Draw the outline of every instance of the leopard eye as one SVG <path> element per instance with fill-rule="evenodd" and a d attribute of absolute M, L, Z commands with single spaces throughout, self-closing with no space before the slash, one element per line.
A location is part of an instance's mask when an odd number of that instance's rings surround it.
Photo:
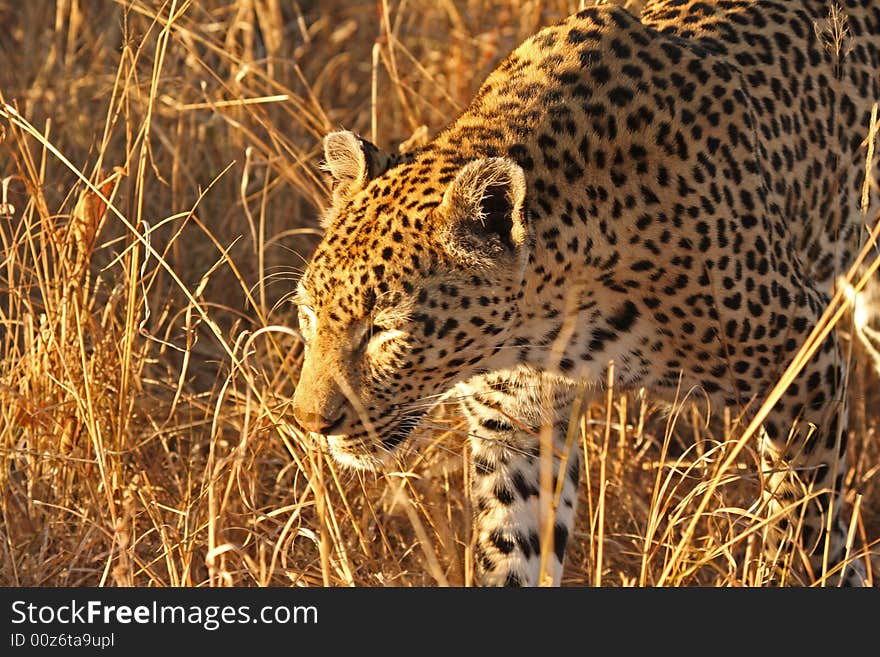
<path fill-rule="evenodd" d="M 367 347 L 373 338 L 388 330 L 383 327 L 373 324 L 368 324 L 363 328 L 357 343 L 356 351 L 361 352 L 365 351 Z"/>
<path fill-rule="evenodd" d="M 300 333 L 305 343 L 308 344 L 311 340 L 313 336 L 315 328 L 316 318 L 314 311 L 307 306 L 301 305 L 299 307 L 298 320 Z"/>

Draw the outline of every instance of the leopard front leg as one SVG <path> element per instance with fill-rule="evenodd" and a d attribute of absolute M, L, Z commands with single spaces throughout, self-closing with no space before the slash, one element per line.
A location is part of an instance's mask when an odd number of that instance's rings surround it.
<path fill-rule="evenodd" d="M 459 386 L 460 402 L 470 422 L 472 461 L 470 494 L 474 510 L 475 566 L 477 584 L 484 586 L 535 586 L 541 584 L 543 542 L 544 573 L 555 587 L 560 584 L 566 545 L 574 520 L 580 469 L 580 458 L 575 432 L 569 431 L 574 390 L 571 385 L 551 377 L 518 372 L 507 375 L 496 374 L 471 380 Z M 551 484 L 542 491 L 541 478 L 542 459 L 547 459 L 552 473 Z M 552 432 L 544 444 L 551 449 L 541 450 L 541 431 Z"/>
<path fill-rule="evenodd" d="M 866 575 L 861 563 L 854 559 L 845 564 L 848 527 L 840 515 L 845 505 L 842 490 L 846 469 L 846 404 L 842 382 L 843 369 L 834 338 L 829 338 L 821 353 L 806 366 L 765 421 L 761 447 L 764 486 L 763 495 L 769 515 L 781 519 L 768 527 L 767 554 L 775 561 L 783 553 L 777 549 L 782 541 L 795 542 L 807 557 L 811 578 L 817 580 L 828 572 L 824 585 L 862 586 Z"/>

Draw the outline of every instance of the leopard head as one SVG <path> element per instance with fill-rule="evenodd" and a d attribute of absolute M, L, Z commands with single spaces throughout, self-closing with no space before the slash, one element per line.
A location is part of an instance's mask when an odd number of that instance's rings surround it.
<path fill-rule="evenodd" d="M 450 388 L 501 356 L 518 318 L 524 277 L 532 242 L 525 207 L 526 185 L 522 168 L 506 158 L 453 159 L 429 145 L 410 157 L 391 156 L 350 132 L 333 132 L 324 139 L 325 167 L 332 179 L 333 200 L 323 219 L 325 233 L 299 283 L 296 298 L 306 353 L 293 401 L 293 417 L 304 430 L 319 435 L 338 463 L 360 469 L 377 470 L 402 446 L 428 410 Z"/>

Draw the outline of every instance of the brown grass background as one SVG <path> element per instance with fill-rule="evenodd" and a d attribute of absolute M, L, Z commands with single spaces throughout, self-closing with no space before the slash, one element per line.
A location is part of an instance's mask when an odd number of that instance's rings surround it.
<path fill-rule="evenodd" d="M 296 325 L 287 296 L 319 237 L 317 219 L 328 193 L 319 169 L 321 135 L 344 126 L 389 147 L 440 128 L 463 109 L 487 72 L 524 37 L 580 7 L 578 2 L 555 0 L 345 0 L 288 2 L 280 0 L 56 0 L 0 1 L 0 538 L 0 584 L 14 586 L 123 585 L 146 586 L 265 585 L 400 586 L 472 583 L 472 559 L 463 476 L 468 457 L 459 416 L 442 408 L 393 472 L 363 477 L 339 470 L 284 423 L 302 355 L 297 336 L 280 328 Z M 736 413 L 707 424 L 705 401 L 693 390 L 670 413 L 642 394 L 612 393 L 589 406 L 579 429 L 587 466 L 564 585 L 752 585 L 766 582 L 767 566 L 760 555 L 761 525 L 747 510 L 759 490 L 751 442 L 725 471 L 718 467 L 735 444 Z M 849 393 L 853 403 L 848 502 L 856 507 L 852 523 L 853 555 L 868 550 L 880 534 L 876 381 L 856 347 Z M 779 555 L 784 570 L 802 556 L 791 550 Z"/>

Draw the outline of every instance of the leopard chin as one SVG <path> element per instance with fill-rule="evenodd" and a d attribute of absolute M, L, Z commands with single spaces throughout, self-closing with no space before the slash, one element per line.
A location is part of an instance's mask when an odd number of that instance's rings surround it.
<path fill-rule="evenodd" d="M 403 417 L 392 427 L 385 429 L 380 441 L 376 442 L 368 438 L 354 441 L 349 436 L 341 435 L 320 436 L 320 438 L 326 445 L 330 454 L 338 464 L 348 469 L 365 472 L 380 472 L 386 470 L 395 457 L 407 443 L 413 431 L 420 423 L 425 414 L 421 413 L 416 415 L 408 415 Z"/>
<path fill-rule="evenodd" d="M 346 469 L 363 472 L 380 472 L 384 470 L 390 458 L 390 454 L 385 453 L 385 459 L 360 447 L 354 449 L 344 443 L 345 436 L 331 436 L 326 438 L 329 452 L 335 462 Z"/>

